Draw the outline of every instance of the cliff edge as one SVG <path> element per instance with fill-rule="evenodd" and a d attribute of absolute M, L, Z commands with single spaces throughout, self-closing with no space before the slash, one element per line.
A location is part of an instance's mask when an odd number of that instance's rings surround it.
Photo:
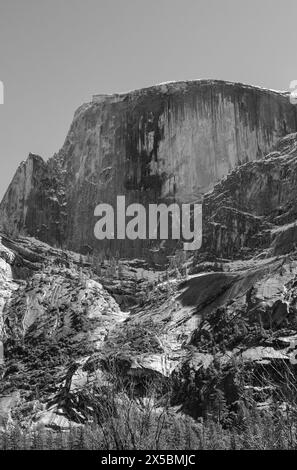
<path fill-rule="evenodd" d="M 127 205 L 139 201 L 146 207 L 149 203 L 170 202 L 192 202 L 198 200 L 235 167 L 243 163 L 260 159 L 271 150 L 279 138 L 296 131 L 296 108 L 290 103 L 287 94 L 236 83 L 208 80 L 193 81 L 167 83 L 127 93 L 108 96 L 96 94 L 91 102 L 83 105 L 77 110 L 62 149 L 47 162 L 32 153 L 19 167 L 0 205 L 0 221 L 2 230 L 9 234 L 23 234 L 33 236 L 51 244 L 82 252 L 110 250 L 124 256 L 143 256 L 145 251 L 151 248 L 151 243 L 143 240 L 98 241 L 94 236 L 94 209 L 100 202 L 115 205 L 116 195 L 125 195 Z"/>

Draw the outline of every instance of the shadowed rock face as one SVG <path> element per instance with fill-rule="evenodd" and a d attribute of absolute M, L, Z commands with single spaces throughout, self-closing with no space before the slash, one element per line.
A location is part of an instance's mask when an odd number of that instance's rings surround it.
<path fill-rule="evenodd" d="M 1 228 L 10 233 L 22 232 L 39 238 L 44 241 L 66 246 L 77 251 L 107 249 L 120 252 L 122 256 L 133 256 L 144 255 L 143 250 L 151 246 L 149 242 L 137 240 L 132 242 L 128 240 L 99 242 L 94 237 L 94 210 L 97 204 L 104 202 L 115 205 L 116 195 L 125 195 L 127 204 L 138 202 L 144 204 L 173 201 L 182 202 L 196 201 L 218 181 L 237 165 L 263 157 L 278 139 L 288 133 L 296 131 L 296 110 L 285 94 L 242 85 L 223 82 L 201 80 L 160 85 L 125 94 L 108 96 L 95 96 L 92 102 L 82 106 L 76 111 L 74 119 L 62 150 L 45 164 L 40 157 L 32 155 L 19 168 L 0 206 Z"/>

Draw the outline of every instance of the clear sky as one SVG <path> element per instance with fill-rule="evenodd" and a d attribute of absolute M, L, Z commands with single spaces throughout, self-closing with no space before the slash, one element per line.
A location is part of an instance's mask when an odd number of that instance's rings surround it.
<path fill-rule="evenodd" d="M 92 94 L 120 92 L 147 86 L 165 81 L 201 78 L 210 78 L 244 82 L 276 89 L 288 89 L 291 81 L 297 78 L 297 0 L 107 0 L 0 0 L 0 79 L 5 84 L 5 102 L 0 107 L 0 199 L 6 189 L 20 161 L 25 159 L 29 152 L 36 153 L 47 159 L 62 147 L 76 108 L 84 102 L 90 101 Z"/>

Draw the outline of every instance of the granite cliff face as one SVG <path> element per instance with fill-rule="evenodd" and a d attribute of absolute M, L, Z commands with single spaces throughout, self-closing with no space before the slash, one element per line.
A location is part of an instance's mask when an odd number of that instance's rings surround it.
<path fill-rule="evenodd" d="M 171 412 L 179 422 L 186 415 L 195 420 L 212 418 L 226 426 L 244 424 L 247 410 L 255 412 L 266 410 L 281 419 L 296 411 L 297 345 L 297 267 L 296 230 L 297 133 L 285 136 L 264 159 L 248 162 L 236 168 L 205 197 L 205 239 L 201 250 L 186 260 L 177 252 L 167 271 L 154 270 L 142 260 L 119 260 L 86 256 L 52 247 L 34 238 L 1 236 L 0 250 L 0 429 L 8 423 L 20 422 L 26 430 L 41 426 L 57 430 L 90 423 L 105 422 L 104 410 L 111 406 L 110 396 L 116 401 L 121 416 L 128 399 L 128 409 L 143 414 L 144 403 L 151 400 L 147 390 L 156 386 L 154 413 Z M 32 164 L 44 166 L 40 159 L 31 156 Z M 130 385 L 137 395 L 129 395 Z M 105 429 L 111 429 L 108 420 Z"/>
<path fill-rule="evenodd" d="M 137 201 L 145 205 L 150 203 L 176 201 L 180 203 L 200 200 L 201 195 L 212 189 L 213 185 L 238 165 L 261 158 L 268 153 L 279 138 L 296 130 L 296 109 L 290 102 L 286 94 L 243 85 L 218 81 L 201 81 L 170 83 L 119 95 L 105 96 L 94 96 L 93 101 L 80 107 L 76 113 L 62 150 L 46 163 L 39 157 L 32 155 L 20 166 L 0 206 L 0 219 L 2 229 L 11 234 L 21 233 L 37 237 L 46 242 L 78 251 L 111 250 L 125 256 L 145 255 L 147 249 L 152 247 L 151 242 L 139 240 L 99 241 L 94 238 L 94 210 L 98 203 L 106 202 L 115 206 L 116 195 L 126 195 L 126 205 Z"/>
<path fill-rule="evenodd" d="M 296 209 L 297 147 L 296 134 L 289 134 L 278 142 L 274 147 L 272 152 L 268 153 L 263 159 L 247 163 L 233 170 L 228 176 L 215 186 L 214 191 L 204 196 L 204 238 L 203 249 L 217 256 L 244 258 L 266 250 L 268 255 L 282 255 L 290 252 L 296 246 L 296 223 L 297 213 Z"/>

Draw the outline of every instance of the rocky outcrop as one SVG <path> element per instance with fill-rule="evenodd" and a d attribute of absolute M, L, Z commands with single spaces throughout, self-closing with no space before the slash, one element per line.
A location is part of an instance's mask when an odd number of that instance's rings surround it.
<path fill-rule="evenodd" d="M 171 408 L 198 418 L 213 415 L 223 423 L 221 405 L 229 427 L 231 419 L 239 420 L 244 407 L 280 407 L 294 389 L 297 373 L 297 249 L 295 240 L 297 214 L 295 208 L 297 172 L 297 134 L 291 133 L 275 143 L 276 136 L 287 130 L 294 114 L 284 95 L 227 83 L 196 82 L 163 86 L 112 98 L 95 97 L 93 102 L 78 110 L 62 151 L 47 163 L 33 155 L 20 168 L 1 205 L 2 224 L 7 232 L 32 231 L 36 237 L 2 235 L 0 246 L 0 426 L 14 420 L 25 424 L 64 429 L 96 420 L 110 403 L 111 390 L 116 391 L 112 399 L 120 403 L 119 389 L 129 395 L 130 385 L 136 394 L 135 407 L 147 398 L 147 387 L 156 386 L 156 399 L 160 410 L 169 396 Z M 226 170 L 220 164 L 220 148 L 230 129 L 225 123 L 231 106 L 241 116 L 235 127 L 239 131 L 237 153 L 227 152 L 233 170 L 204 195 L 204 234 L 202 249 L 189 258 L 176 251 L 167 270 L 152 270 L 146 259 L 125 260 L 89 252 L 96 247 L 89 235 L 93 205 L 101 201 L 111 202 L 117 193 L 123 191 L 129 202 L 137 200 L 144 202 L 192 198 L 191 177 L 184 171 L 188 164 L 193 173 L 201 142 L 200 125 L 204 119 L 215 134 L 211 141 L 217 143 L 215 163 L 206 152 L 201 158 L 208 169 L 202 182 L 197 191 L 204 192 Z M 84 255 L 46 244 L 42 239 L 61 245 L 68 239 L 70 245 L 88 253 Z M 179 151 L 180 162 L 187 155 L 185 167 L 177 168 L 177 161 L 168 159 L 170 145 Z M 259 145 L 270 150 L 263 158 L 252 152 L 254 137 Z M 169 167 L 176 171 L 178 184 L 171 190 L 168 181 Z M 188 146 L 189 131 L 194 143 L 197 130 L 199 141 L 192 156 Z M 239 162 L 244 147 L 248 157 L 245 163 Z M 123 244 L 123 255 L 131 254 L 127 246 Z M 238 99 L 248 104 L 248 109 L 238 104 Z M 249 146 L 242 145 L 244 133 Z M 182 135 L 188 136 L 183 148 Z M 159 185 L 163 169 L 166 176 Z M 176 130 L 184 125 L 181 136 Z M 260 105 L 260 115 L 253 112 Z"/>
<path fill-rule="evenodd" d="M 170 83 L 119 95 L 105 96 L 95 96 L 92 102 L 82 106 L 76 111 L 74 119 L 62 150 L 45 164 L 40 157 L 32 155 L 19 168 L 0 206 L 0 220 L 2 229 L 11 234 L 21 233 L 37 237 L 43 241 L 79 251 L 108 250 L 130 256 L 137 256 L 150 247 L 151 243 L 141 240 L 97 241 L 94 236 L 94 209 L 101 201 L 115 205 L 116 195 L 125 195 L 127 204 L 138 201 L 145 205 L 164 201 L 191 202 L 196 201 L 218 181 L 237 165 L 261 158 L 268 152 L 280 137 L 296 130 L 296 109 L 290 102 L 286 94 L 228 82 L 200 80 L 201 81 Z M 245 220 L 250 231 L 258 221 L 252 217 L 249 221 Z"/>
<path fill-rule="evenodd" d="M 216 185 L 213 192 L 206 195 L 204 201 L 204 238 L 203 249 L 222 257 L 243 257 L 267 250 L 266 255 L 279 255 L 291 252 L 296 245 L 296 219 L 297 215 L 296 206 L 297 150 L 297 134 L 290 134 L 282 139 L 274 146 L 273 151 L 260 160 L 249 162 L 232 171 L 228 177 Z"/>
<path fill-rule="evenodd" d="M 74 253 L 57 250 L 37 240 L 26 238 L 12 240 L 4 236 L 0 248 L 0 378 L 0 426 L 10 418 L 10 408 L 18 406 L 28 408 L 31 402 L 32 411 L 40 412 L 45 408 L 38 400 L 42 397 L 41 402 L 50 405 L 51 401 L 57 397 L 57 404 L 61 394 L 82 360 L 87 358 L 97 351 L 101 350 L 101 346 L 110 330 L 127 317 L 127 313 L 123 312 L 115 300 L 104 288 L 101 283 L 90 275 L 90 264 L 82 257 Z M 17 392 L 20 400 L 10 400 Z"/>

